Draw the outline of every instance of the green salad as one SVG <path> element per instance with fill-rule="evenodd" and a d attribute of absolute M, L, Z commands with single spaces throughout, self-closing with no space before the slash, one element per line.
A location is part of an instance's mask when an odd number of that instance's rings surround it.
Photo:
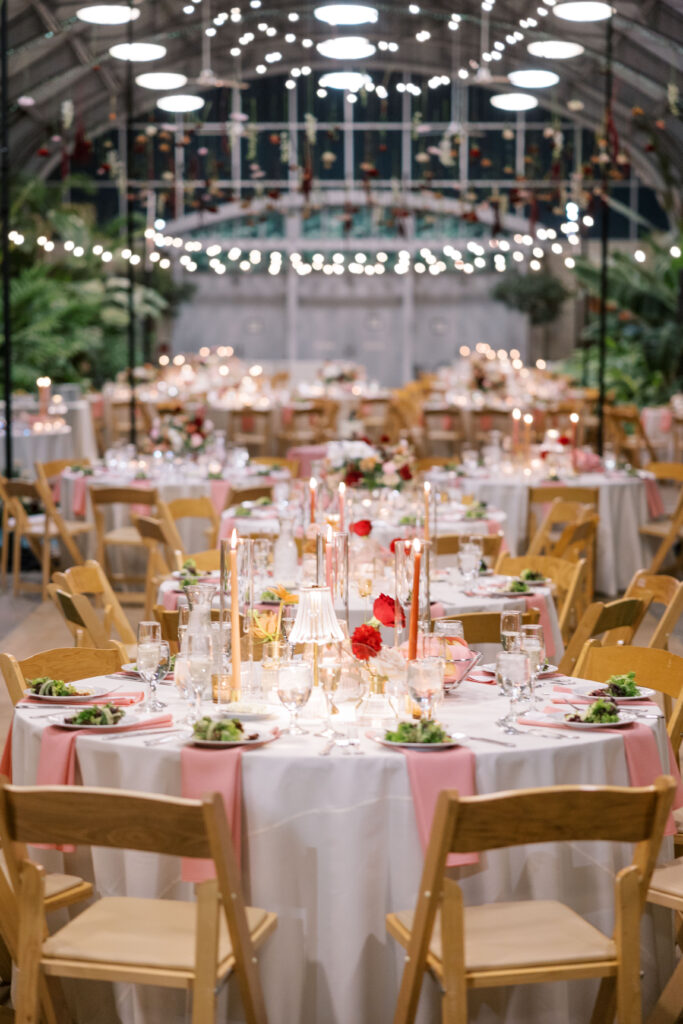
<path fill-rule="evenodd" d="M 195 739 L 226 742 L 235 742 L 247 740 L 254 740 L 258 738 L 258 733 L 247 735 L 241 722 L 236 719 L 213 719 L 209 716 L 205 716 L 193 724 L 193 735 Z"/>
<path fill-rule="evenodd" d="M 239 518 L 246 517 L 250 517 L 252 513 L 252 508 L 241 505 L 236 507 L 234 511 L 234 516 Z"/>
<path fill-rule="evenodd" d="M 527 582 L 540 582 L 545 580 L 545 575 L 541 572 L 536 571 L 527 568 L 522 570 L 519 575 L 521 579 Z"/>
<path fill-rule="evenodd" d="M 465 519 L 474 520 L 481 519 L 485 517 L 487 509 L 487 502 L 483 501 L 478 501 L 470 506 L 465 513 Z"/>
<path fill-rule="evenodd" d="M 395 731 L 387 730 L 384 737 L 388 741 L 398 743 L 417 743 L 432 744 L 448 742 L 450 737 L 440 724 L 432 720 L 421 720 L 417 722 L 400 722 Z"/>
<path fill-rule="evenodd" d="M 526 583 L 522 580 L 513 580 L 509 587 L 509 591 L 513 593 L 518 593 L 523 594 L 529 592 L 529 589 Z"/>
<path fill-rule="evenodd" d="M 413 515 L 403 515 L 399 520 L 399 526 L 415 526 L 417 523 L 417 517 Z"/>
<path fill-rule="evenodd" d="M 635 672 L 628 672 L 630 673 L 619 675 L 613 675 L 608 679 L 603 687 L 591 692 L 590 696 L 613 698 L 618 698 L 637 697 L 641 696 L 641 692 L 635 682 Z"/>
<path fill-rule="evenodd" d="M 27 681 L 29 691 L 33 694 L 44 696 L 62 697 L 73 696 L 89 696 L 89 693 L 79 690 L 75 687 L 60 680 L 56 680 L 49 677 L 38 677 Z"/>
<path fill-rule="evenodd" d="M 125 715 L 124 710 L 112 704 L 105 704 L 103 705 L 96 705 L 85 708 L 72 717 L 64 720 L 68 724 L 79 725 L 102 726 L 110 726 L 118 724 Z"/>
<path fill-rule="evenodd" d="M 597 723 L 615 723 L 619 721 L 619 709 L 613 702 L 605 699 L 598 699 L 586 709 L 585 714 L 569 714 L 565 715 L 565 719 L 570 722 Z"/>

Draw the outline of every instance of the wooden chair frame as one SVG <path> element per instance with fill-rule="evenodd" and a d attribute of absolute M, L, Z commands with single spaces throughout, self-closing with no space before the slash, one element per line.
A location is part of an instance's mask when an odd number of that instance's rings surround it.
<path fill-rule="evenodd" d="M 131 506 L 144 506 L 152 515 L 159 501 L 156 489 L 140 489 L 132 487 L 90 487 L 89 492 L 95 524 L 97 541 L 97 560 L 103 568 L 111 583 L 127 584 L 145 582 L 147 578 L 135 574 L 119 573 L 114 574 L 111 570 L 108 555 L 108 547 L 144 547 L 143 541 L 134 539 L 132 534 L 124 540 L 114 539 L 111 535 L 116 531 L 106 531 L 104 507 L 119 505 L 128 506 L 132 529 L 138 514 L 129 511 Z M 120 592 L 119 599 L 125 603 L 144 603 L 144 595 L 138 591 Z"/>
<path fill-rule="evenodd" d="M 594 506 L 577 501 L 555 498 L 550 504 L 541 523 L 529 541 L 527 555 L 552 555 L 559 536 L 553 536 L 553 527 L 563 526 L 581 522 L 596 511 Z"/>
<path fill-rule="evenodd" d="M 677 890 L 683 877 L 683 857 L 654 871 L 647 897 L 648 902 L 674 911 L 676 918 L 675 928 L 679 947 L 683 947 L 683 899 Z M 680 1019 L 680 1012 L 683 1005 L 683 957 L 676 965 L 670 978 L 647 1019 L 647 1024 L 676 1024 Z M 679 882 L 675 889 L 672 885 L 674 880 Z"/>
<path fill-rule="evenodd" d="M 564 643 L 567 643 L 579 618 L 576 605 L 581 586 L 586 570 L 586 559 L 574 562 L 551 556 L 538 555 L 534 556 L 512 556 L 502 553 L 495 567 L 497 573 L 516 576 L 524 569 L 543 573 L 545 577 L 551 579 L 555 588 L 554 599 L 557 607 L 559 627 Z"/>
<path fill-rule="evenodd" d="M 212 502 L 208 496 L 197 496 L 199 497 L 181 498 L 166 502 L 159 499 L 158 506 L 159 517 L 164 520 L 173 539 L 173 549 L 185 552 L 185 548 L 177 528 L 178 521 L 185 519 L 198 519 L 207 521 L 208 525 L 205 531 L 207 547 L 214 547 L 217 543 L 220 519 Z"/>
<path fill-rule="evenodd" d="M 468 1024 L 467 994 L 470 989 L 588 978 L 602 978 L 591 1024 L 608 1024 L 617 1009 L 620 1024 L 640 1024 L 639 922 L 667 818 L 674 798 L 675 784 L 671 776 L 660 776 L 650 788 L 560 786 L 463 798 L 455 791 L 444 790 L 439 794 L 411 929 L 395 914 L 387 915 L 387 931 L 408 950 L 393 1024 L 411 1024 L 415 1019 L 424 972 L 428 970 L 442 983 L 442 1024 Z M 444 876 L 449 852 L 478 852 L 510 846 L 573 840 L 596 840 L 636 843 L 632 864 L 620 871 L 615 880 L 616 921 L 613 936 L 617 954 L 611 958 L 524 966 L 524 950 L 520 950 L 520 966 L 468 970 L 465 960 L 466 916 L 462 891 L 458 883 Z M 429 947 L 438 911 L 441 916 L 443 957 L 439 960 Z M 519 903 L 520 915 L 529 904 Z"/>
<path fill-rule="evenodd" d="M 468 539 L 467 535 L 453 534 L 441 534 L 433 539 L 434 553 L 436 557 L 443 555 L 454 555 L 459 553 L 460 547 L 464 540 Z M 484 558 L 490 559 L 492 566 L 499 559 L 504 537 L 502 533 L 493 534 L 477 535 L 477 539 L 482 541 L 482 554 Z"/>
<path fill-rule="evenodd" d="M 124 661 L 119 647 L 100 649 L 78 647 L 80 648 L 59 648 L 41 652 L 29 658 L 18 661 L 12 654 L 0 653 L 0 666 L 9 696 L 14 707 L 23 698 L 26 685 L 26 680 L 46 676 L 60 679 L 67 683 L 119 671 Z"/>
<path fill-rule="evenodd" d="M 174 539 L 165 519 L 146 516 L 138 516 L 135 521 L 135 525 L 140 535 L 142 542 L 148 550 L 147 568 L 145 580 L 144 614 L 147 619 L 151 616 L 159 585 L 163 579 L 169 576 L 174 568 L 179 568 L 182 563 L 182 554 L 174 549 Z"/>
<path fill-rule="evenodd" d="M 560 673 L 573 676 L 577 661 L 584 646 L 587 641 L 614 630 L 620 630 L 619 638 L 626 644 L 630 643 L 649 606 L 650 598 L 646 596 L 641 599 L 629 598 L 622 598 L 609 603 L 593 602 L 584 613 L 574 633 L 566 647 L 564 654 L 558 667 Z"/>
<path fill-rule="evenodd" d="M 273 485 L 256 485 L 251 487 L 232 489 L 231 490 L 226 501 L 226 507 L 231 507 L 236 506 L 246 501 L 255 501 L 261 498 L 267 498 L 272 500 L 273 492 Z"/>
<path fill-rule="evenodd" d="M 541 485 L 537 487 L 530 487 L 528 491 L 528 508 L 527 535 L 530 545 L 536 531 L 536 524 L 534 512 L 534 506 L 540 506 L 550 505 L 558 499 L 563 502 L 575 502 L 580 505 L 589 505 L 597 514 L 599 503 L 599 492 L 598 488 L 546 485 Z M 533 550 L 529 547 L 528 553 L 543 553 L 558 554 L 553 550 L 546 552 Z"/>
<path fill-rule="evenodd" d="M 250 459 L 250 463 L 265 466 L 274 469 L 288 469 L 292 479 L 298 478 L 299 468 L 299 460 L 295 459 L 277 456 L 255 456 Z"/>
<path fill-rule="evenodd" d="M 434 621 L 453 621 L 457 620 L 461 621 L 463 626 L 464 638 L 468 645 L 490 643 L 500 644 L 501 637 L 500 632 L 501 612 L 473 612 L 446 616 L 431 621 L 430 630 L 433 631 Z M 522 613 L 522 623 L 526 625 L 537 624 L 541 615 L 537 609 L 531 609 Z"/>
<path fill-rule="evenodd" d="M 663 604 L 665 608 L 647 646 L 653 648 L 667 649 L 670 637 L 683 613 L 683 582 L 669 575 L 649 573 L 647 569 L 636 572 L 623 596 L 628 597 L 638 597 L 649 594 L 653 604 Z"/>
<path fill-rule="evenodd" d="M 18 978 L 16 1005 L 16 1024 L 34 1024 L 38 1009 L 38 984 L 43 977 L 94 978 L 193 990 L 192 1024 L 206 1024 L 215 1018 L 216 985 L 235 971 L 248 1024 L 266 1024 L 267 1016 L 257 968 L 256 949 L 276 927 L 277 915 L 265 912 L 256 926 L 249 925 L 235 853 L 222 799 L 218 794 L 207 795 L 201 801 L 149 796 L 106 789 L 71 787 L 16 787 L 0 783 L 0 837 L 6 849 L 16 841 L 28 843 L 45 842 L 135 850 L 214 860 L 216 879 L 198 885 L 194 968 L 154 967 L 133 960 L 129 963 L 44 955 L 43 944 L 47 933 L 42 904 L 43 869 L 27 860 L 10 868 L 19 904 L 19 930 L 17 954 Z M 233 949 L 222 963 L 219 958 L 219 922 L 223 913 Z M 97 903 L 77 918 L 81 923 L 96 910 Z M 52 944 L 59 939 L 61 928 L 49 938 Z"/>
<path fill-rule="evenodd" d="M 206 573 L 220 570 L 220 548 L 215 548 L 206 551 L 198 552 L 188 555 L 186 560 L 191 560 L 195 562 L 198 573 Z M 249 534 L 249 539 L 253 538 L 253 534 Z"/>
<path fill-rule="evenodd" d="M 50 585 L 52 599 L 61 612 L 71 633 L 75 638 L 76 646 L 86 646 L 103 650 L 115 648 L 125 653 L 125 648 L 123 644 L 109 636 L 109 631 L 105 627 L 87 596 L 83 594 L 74 594 L 61 589 L 55 585 Z M 57 587 L 53 592 L 52 586 Z M 125 655 L 124 661 L 128 659 Z"/>
<path fill-rule="evenodd" d="M 82 565 L 72 567 L 62 572 L 53 574 L 52 580 L 61 589 L 75 595 L 83 595 L 95 598 L 96 603 L 101 604 L 105 629 L 110 636 L 112 626 L 116 631 L 121 642 L 126 645 L 136 644 L 136 636 L 102 568 L 96 560 L 90 559 Z"/>

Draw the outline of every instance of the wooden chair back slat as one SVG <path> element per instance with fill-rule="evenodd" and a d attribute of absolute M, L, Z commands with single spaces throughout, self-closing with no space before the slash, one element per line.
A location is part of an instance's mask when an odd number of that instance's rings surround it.
<path fill-rule="evenodd" d="M 569 500 L 558 497 L 552 500 L 538 528 L 534 531 L 535 522 L 533 496 L 535 491 L 531 488 L 529 498 L 529 545 L 527 551 L 528 555 L 553 555 L 560 527 L 581 522 L 595 511 L 595 505 L 574 500 Z"/>
<path fill-rule="evenodd" d="M 500 644 L 501 637 L 500 628 L 500 612 L 474 612 L 441 617 L 431 622 L 432 630 L 434 621 L 452 621 L 459 620 L 463 626 L 464 638 L 468 645 L 490 643 Z M 531 609 L 522 613 L 522 623 L 526 625 L 537 624 L 541 615 L 537 609 Z"/>
<path fill-rule="evenodd" d="M 118 648 L 100 649 L 79 647 L 75 648 L 59 648 L 41 652 L 29 658 L 19 661 L 10 654 L 0 652 L 0 666 L 12 703 L 16 704 L 23 695 L 27 680 L 46 676 L 70 683 L 83 679 L 113 673 L 119 671 L 124 661 Z"/>
<path fill-rule="evenodd" d="M 624 642 L 630 642 L 649 605 L 649 599 L 628 598 L 614 601 L 608 604 L 601 602 L 594 602 L 587 608 L 567 646 L 559 665 L 560 672 L 567 675 L 572 675 L 578 658 L 585 644 L 589 639 L 600 636 L 610 630 L 623 629 Z"/>
<path fill-rule="evenodd" d="M 511 556 L 503 553 L 495 567 L 496 572 L 506 575 L 517 576 L 525 569 L 541 573 L 554 584 L 554 597 L 557 608 L 560 631 L 565 642 L 569 639 L 570 632 L 578 622 L 579 616 L 575 607 L 580 586 L 586 570 L 586 559 L 573 562 L 553 556 L 542 555 L 528 556 Z"/>
<path fill-rule="evenodd" d="M 458 554 L 462 543 L 467 539 L 467 535 L 453 534 L 442 534 L 433 539 L 435 556 Z M 482 541 L 482 553 L 484 558 L 492 560 L 492 565 L 498 559 L 504 538 L 502 533 L 480 535 L 476 538 Z"/>
<path fill-rule="evenodd" d="M 112 504 L 156 506 L 158 499 L 156 489 L 150 488 L 89 486 L 89 492 L 93 506 Z"/>
<path fill-rule="evenodd" d="M 220 549 L 212 549 L 205 551 L 199 552 L 188 555 L 188 560 L 194 561 L 198 572 L 203 573 L 217 571 L 220 569 Z"/>
<path fill-rule="evenodd" d="M 104 627 L 109 636 L 110 625 L 114 626 L 123 644 L 133 644 L 137 641 L 135 634 L 102 568 L 97 561 L 90 559 L 83 565 L 72 566 L 62 573 L 53 573 L 53 582 L 57 583 L 60 589 L 75 595 L 91 596 L 100 599 L 104 612 Z"/>
<path fill-rule="evenodd" d="M 661 649 L 620 645 L 613 645 L 593 639 L 585 645 L 577 661 L 575 671 L 578 677 L 597 681 L 601 683 L 606 681 L 611 675 L 635 672 L 637 684 L 667 695 L 677 700 L 683 689 L 683 657 Z"/>
<path fill-rule="evenodd" d="M 237 489 L 231 489 L 226 504 L 230 507 L 239 505 L 246 501 L 255 501 L 264 498 L 272 500 L 273 489 L 272 485 L 262 485 L 252 487 Z"/>

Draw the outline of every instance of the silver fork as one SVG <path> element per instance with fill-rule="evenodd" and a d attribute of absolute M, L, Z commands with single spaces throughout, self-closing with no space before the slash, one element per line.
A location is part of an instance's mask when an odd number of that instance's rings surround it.
<path fill-rule="evenodd" d="M 550 738 L 558 740 L 579 739 L 576 736 L 564 733 L 559 730 L 551 732 L 532 727 L 522 730 L 515 727 L 499 721 L 497 723 L 504 733 L 509 734 L 524 735 L 529 734 L 545 738 Z"/>

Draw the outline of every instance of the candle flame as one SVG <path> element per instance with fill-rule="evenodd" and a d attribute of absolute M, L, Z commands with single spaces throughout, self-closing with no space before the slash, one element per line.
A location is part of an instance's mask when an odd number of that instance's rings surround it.
<path fill-rule="evenodd" d="M 413 551 L 415 554 L 419 554 L 421 550 L 421 547 L 419 538 L 415 538 L 413 541 Z"/>
<path fill-rule="evenodd" d="M 36 383 L 37 387 L 50 387 L 51 383 L 51 378 L 47 376 L 37 378 Z"/>
<path fill-rule="evenodd" d="M 236 528 L 234 528 L 231 535 L 231 548 L 236 550 L 238 537 Z"/>
<path fill-rule="evenodd" d="M 327 542 L 328 544 L 332 543 L 333 535 L 333 529 L 331 524 L 328 524 L 327 529 Z"/>
<path fill-rule="evenodd" d="M 344 481 L 340 481 L 338 487 L 338 491 L 340 495 L 344 494 L 346 489 L 346 485 Z"/>
<path fill-rule="evenodd" d="M 574 412 L 575 413 L 571 413 L 569 418 L 570 420 L 573 424 L 577 424 L 578 423 L 580 419 L 579 414 Z"/>
<path fill-rule="evenodd" d="M 424 489 L 425 495 L 429 494 L 431 490 L 431 482 L 429 481 L 425 481 L 424 484 Z"/>
<path fill-rule="evenodd" d="M 533 415 L 530 413 L 528 413 L 524 415 L 523 419 L 525 424 L 530 425 L 533 423 Z"/>
<path fill-rule="evenodd" d="M 514 408 L 512 412 L 512 418 L 517 421 L 521 420 L 522 415 L 521 410 L 518 408 Z"/>
<path fill-rule="evenodd" d="M 311 491 L 315 491 L 317 488 L 317 481 L 315 477 L 311 477 L 309 481 L 309 487 Z"/>

